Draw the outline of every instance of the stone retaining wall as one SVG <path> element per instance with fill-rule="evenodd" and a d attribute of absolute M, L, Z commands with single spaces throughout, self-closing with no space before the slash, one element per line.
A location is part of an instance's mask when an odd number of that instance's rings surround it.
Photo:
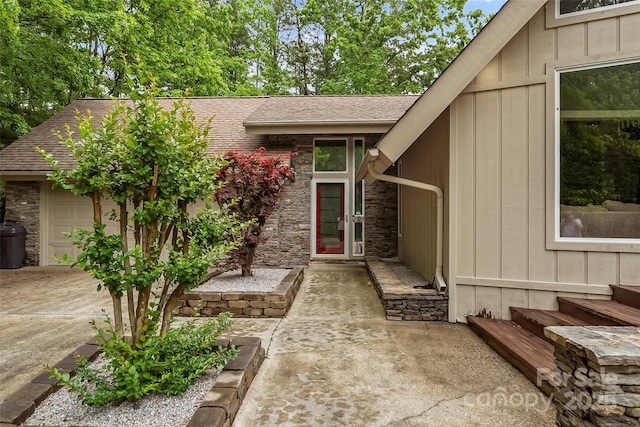
<path fill-rule="evenodd" d="M 634 327 L 587 326 L 581 327 L 564 327 L 554 326 L 545 329 L 545 335 L 554 342 L 554 354 L 557 370 L 548 378 L 554 387 L 553 397 L 557 412 L 557 425 L 564 427 L 587 427 L 640 426 L 640 330 Z"/>
<path fill-rule="evenodd" d="M 415 289 L 402 282 L 395 272 L 377 257 L 368 257 L 366 261 L 368 272 L 385 310 L 388 320 L 425 321 L 448 321 L 448 296 L 443 295 L 432 289 Z"/>
<path fill-rule="evenodd" d="M 193 292 L 185 293 L 182 298 L 178 300 L 178 316 L 193 316 L 197 314 L 206 317 L 212 317 L 224 312 L 233 312 L 235 317 L 281 318 L 285 316 L 294 300 L 304 276 L 304 270 L 301 266 L 292 269 L 278 286 L 274 290 L 267 292 L 210 292 Z"/>
<path fill-rule="evenodd" d="M 265 357 L 265 350 L 261 345 L 261 339 L 257 337 L 239 337 L 230 339 L 218 339 L 218 345 L 228 348 L 232 345 L 236 346 L 239 351 L 238 357 L 227 364 L 202 402 L 192 417 L 187 427 L 229 427 L 233 422 L 245 395 L 258 371 Z M 35 412 L 35 408 L 51 394 L 58 390 L 57 380 L 49 378 L 49 374 L 45 372 L 36 377 L 29 383 L 7 397 L 0 405 L 0 426 L 14 426 L 22 424 L 25 420 Z M 102 351 L 95 338 L 73 352 L 53 366 L 61 372 L 66 372 L 74 374 L 77 367 L 77 355 L 82 355 L 92 362 Z"/>

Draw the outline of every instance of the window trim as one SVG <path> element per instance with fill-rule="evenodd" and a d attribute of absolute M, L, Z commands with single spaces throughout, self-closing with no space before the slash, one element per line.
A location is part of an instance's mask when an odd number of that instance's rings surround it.
<path fill-rule="evenodd" d="M 324 137 L 313 138 L 312 160 L 313 174 L 341 174 L 348 173 L 349 169 L 349 156 L 350 138 L 330 137 L 322 138 Z M 340 171 L 317 171 L 315 161 L 316 157 L 315 154 L 316 142 L 318 141 L 343 141 L 345 144 L 345 169 Z"/>
<path fill-rule="evenodd" d="M 560 146 L 559 135 L 560 113 L 559 103 L 560 99 L 559 86 L 560 73 L 567 72 L 594 69 L 639 62 L 640 57 L 632 57 L 600 62 L 594 62 L 578 64 L 547 64 L 547 83 L 546 87 L 547 101 L 547 137 L 546 174 L 547 178 L 546 187 L 546 249 L 555 250 L 617 252 L 640 253 L 640 239 L 600 238 L 580 238 L 560 237 L 560 208 L 559 203 L 560 181 Z"/>
<path fill-rule="evenodd" d="M 366 183 L 362 179 L 362 210 L 360 215 L 364 218 L 362 229 L 362 253 L 355 254 L 355 238 L 356 224 L 354 220 L 351 221 L 350 244 L 351 248 L 351 252 L 350 256 L 354 258 L 361 258 L 365 256 L 366 252 L 366 218 L 365 214 L 366 210 Z M 353 151 L 352 160 L 351 186 L 355 186 L 357 172 L 360 164 L 356 162 L 355 155 L 356 145 L 358 141 L 362 141 L 362 151 L 363 160 L 366 153 L 366 140 L 364 136 L 357 136 L 350 139 L 353 141 L 352 147 Z M 356 197 L 355 188 L 352 188 L 353 193 L 351 203 L 352 212 L 351 213 L 353 218 L 357 215 L 355 209 L 355 199 Z"/>
<path fill-rule="evenodd" d="M 546 9 L 546 27 L 551 28 L 609 18 L 640 12 L 640 0 L 636 0 L 629 2 L 615 5 L 605 6 L 588 10 L 559 15 L 559 4 L 560 0 L 550 0 Z"/>

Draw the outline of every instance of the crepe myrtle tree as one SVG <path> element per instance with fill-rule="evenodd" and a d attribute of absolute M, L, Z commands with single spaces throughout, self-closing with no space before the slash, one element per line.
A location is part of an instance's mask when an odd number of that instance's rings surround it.
<path fill-rule="evenodd" d="M 197 286 L 217 260 L 237 246 L 237 236 L 246 225 L 226 210 L 226 203 L 219 210 L 205 209 L 194 215 L 189 214 L 187 207 L 199 200 L 210 200 L 218 184 L 207 177 L 227 163 L 220 158 L 211 158 L 206 155 L 210 120 L 198 123 L 188 103 L 183 99 L 174 102 L 171 108 L 163 109 L 155 98 L 159 92 L 157 79 L 139 70 L 129 79 L 131 103 L 114 99 L 114 105 L 97 126 L 90 114 L 77 116 L 77 132 L 67 126 L 66 133 L 58 135 L 77 163 L 74 169 L 61 169 L 51 154 L 40 151 L 55 169 L 49 176 L 56 186 L 91 199 L 93 206 L 93 229 L 77 230 L 70 234 L 81 253 L 73 263 L 82 267 L 101 282 L 97 289 L 106 288 L 112 297 L 114 330 L 123 335 L 122 298 L 126 297 L 133 346 L 158 330 L 160 336 L 167 333 L 179 296 Z M 109 234 L 104 220 L 103 203 L 105 199 L 112 199 L 119 207 L 108 214 L 119 224 L 119 231 Z"/>
<path fill-rule="evenodd" d="M 226 162 L 214 175 L 214 184 L 218 187 L 215 193 L 215 199 L 220 206 L 229 206 L 229 210 L 240 220 L 251 224 L 246 228 L 242 230 L 240 246 L 229 253 L 231 262 L 240 266 L 243 276 L 252 276 L 252 266 L 258 245 L 266 241 L 267 237 L 262 235 L 267 219 L 277 209 L 286 180 L 294 181 L 294 171 L 283 162 L 293 153 L 285 155 L 267 155 L 265 147 L 261 147 L 255 151 L 243 153 L 235 150 L 227 152 L 223 157 Z"/>

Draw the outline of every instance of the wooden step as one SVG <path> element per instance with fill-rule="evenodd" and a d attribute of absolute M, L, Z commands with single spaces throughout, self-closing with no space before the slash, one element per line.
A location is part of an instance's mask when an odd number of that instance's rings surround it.
<path fill-rule="evenodd" d="M 640 326 L 640 309 L 616 301 L 600 300 L 592 300 L 576 298 L 557 297 L 560 311 L 571 315 L 594 325 L 627 326 Z"/>
<path fill-rule="evenodd" d="M 618 285 L 610 285 L 613 291 L 612 299 L 626 305 L 634 307 L 640 309 L 640 286 Z"/>
<path fill-rule="evenodd" d="M 543 339 L 547 341 L 551 342 L 544 334 L 544 328 L 548 326 L 581 326 L 590 325 L 586 321 L 579 319 L 568 314 L 557 311 L 544 310 L 515 307 L 510 307 L 512 321 Z"/>
<path fill-rule="evenodd" d="M 493 319 L 482 317 L 469 316 L 467 320 L 470 328 L 486 341 L 492 348 L 517 368 L 532 382 L 547 394 L 553 393 L 552 384 L 545 380 L 539 381 L 545 373 L 552 373 L 555 369 L 555 364 L 553 356 L 553 346 L 549 343 L 527 330 L 510 321 Z"/>

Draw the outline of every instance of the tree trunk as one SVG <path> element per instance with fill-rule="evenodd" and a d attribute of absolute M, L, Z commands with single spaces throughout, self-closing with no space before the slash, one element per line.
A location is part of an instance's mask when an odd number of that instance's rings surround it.
<path fill-rule="evenodd" d="M 150 282 L 147 286 L 139 290 L 136 312 L 135 325 L 136 330 L 133 336 L 133 345 L 137 343 L 145 331 L 148 320 L 149 307 L 152 285 Z M 143 227 L 143 231 L 144 257 L 147 262 L 151 261 L 152 257 L 157 254 L 152 253 L 152 248 L 158 236 L 158 223 L 157 219 L 153 219 L 148 226 Z M 151 204 L 156 201 L 158 190 L 157 185 L 159 173 L 159 165 L 154 163 L 153 170 L 153 176 L 150 185 L 148 200 Z"/>
<path fill-rule="evenodd" d="M 174 290 L 171 294 L 168 300 L 162 309 L 163 310 L 162 317 L 162 322 L 160 332 L 160 336 L 164 335 L 168 330 L 169 330 L 173 313 L 172 313 L 175 306 L 177 302 L 179 297 L 185 292 L 186 285 L 180 283 Z"/>
<path fill-rule="evenodd" d="M 241 261 L 240 265 L 242 272 L 242 276 L 245 277 L 252 276 L 252 266 L 254 259 L 257 246 L 253 244 L 247 245 L 246 250 L 246 256 Z"/>
<path fill-rule="evenodd" d="M 114 313 L 114 326 L 116 331 L 120 337 L 124 336 L 124 328 L 122 306 L 121 297 L 116 296 L 114 292 L 110 292 L 112 300 L 113 309 Z"/>
<path fill-rule="evenodd" d="M 135 345 L 140 339 L 145 329 L 148 319 L 148 308 L 150 299 L 151 285 L 149 285 L 145 288 L 141 289 L 138 293 L 138 299 L 136 312 L 135 317 L 135 332 L 132 336 L 132 344 Z"/>
<path fill-rule="evenodd" d="M 121 298 L 116 295 L 118 289 L 113 289 L 108 286 L 106 286 L 111 296 L 114 319 L 114 328 L 116 332 L 122 336 L 124 333 L 124 329 L 122 311 Z M 101 195 L 99 191 L 92 191 L 91 196 L 93 211 L 93 215 L 94 229 L 96 230 L 101 229 L 102 223 Z"/>
<path fill-rule="evenodd" d="M 124 253 L 128 252 L 128 244 L 127 227 L 128 221 L 127 202 L 125 201 L 120 204 L 120 228 L 122 252 Z M 127 305 L 129 320 L 132 336 L 135 335 L 136 327 L 134 320 L 135 319 L 133 291 L 129 287 L 127 290 Z M 131 274 L 131 267 L 129 257 L 124 258 L 124 265 L 125 275 Z M 124 328 L 122 322 L 122 327 L 119 331 L 121 335 L 124 335 Z M 120 308 L 120 316 L 122 321 L 122 311 Z M 121 308 L 121 303 L 118 304 Z"/>

